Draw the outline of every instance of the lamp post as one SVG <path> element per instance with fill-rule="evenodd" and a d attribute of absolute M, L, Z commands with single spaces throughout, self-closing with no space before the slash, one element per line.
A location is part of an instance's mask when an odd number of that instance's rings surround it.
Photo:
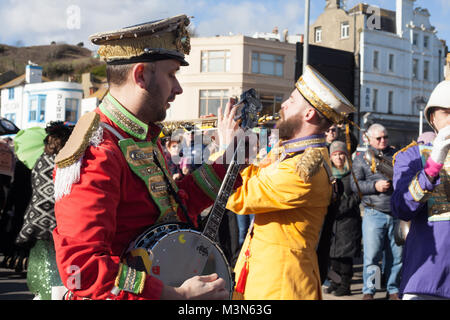
<path fill-rule="evenodd" d="M 301 73 L 304 73 L 305 68 L 308 63 L 309 43 L 309 28 L 310 8 L 310 0 L 305 0 L 305 30 L 303 48 L 303 72 Z"/>
<path fill-rule="evenodd" d="M 419 112 L 419 137 L 423 132 L 423 112 L 426 105 L 426 102 L 424 98 L 422 97 L 421 97 L 416 100 L 416 106 Z"/>

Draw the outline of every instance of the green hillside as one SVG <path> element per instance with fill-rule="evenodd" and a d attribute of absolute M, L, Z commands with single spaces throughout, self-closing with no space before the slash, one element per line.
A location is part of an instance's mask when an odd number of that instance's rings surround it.
<path fill-rule="evenodd" d="M 93 52 L 81 45 L 57 44 L 23 47 L 17 47 L 0 44 L 0 74 L 9 71 L 13 71 L 17 74 L 23 74 L 28 61 L 35 63 L 43 67 L 43 75 L 53 80 L 67 80 L 70 76 L 76 81 L 80 81 L 82 73 L 94 71 L 95 74 L 101 77 L 105 75 L 105 64 L 100 60 L 92 56 Z"/>

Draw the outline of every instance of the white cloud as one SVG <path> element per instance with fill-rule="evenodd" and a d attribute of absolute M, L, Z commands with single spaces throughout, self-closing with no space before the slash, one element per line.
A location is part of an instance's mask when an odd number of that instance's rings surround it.
<path fill-rule="evenodd" d="M 294 0 L 282 1 L 272 1 L 263 5 L 258 1 L 245 1 L 171 0 L 71 0 L 42 0 L 38 1 L 30 0 L 0 0 L 0 28 L 7 31 L 0 34 L 0 43 L 14 44 L 20 40 L 25 45 L 47 44 L 53 41 L 61 41 L 72 43 L 84 42 L 86 46 L 90 46 L 88 36 L 97 32 L 111 30 L 182 13 L 195 17 L 192 21 L 193 25 L 200 36 L 223 35 L 230 32 L 250 35 L 256 32 L 269 32 L 277 25 L 280 31 L 288 27 L 291 35 L 303 31 L 303 3 Z M 68 20 L 73 18 L 73 13 L 66 11 L 71 6 L 77 6 L 80 10 L 80 29 L 68 28 Z"/>

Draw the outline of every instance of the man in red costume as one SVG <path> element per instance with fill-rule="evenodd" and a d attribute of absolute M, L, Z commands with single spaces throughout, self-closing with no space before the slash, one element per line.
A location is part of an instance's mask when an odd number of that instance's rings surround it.
<path fill-rule="evenodd" d="M 58 267 L 63 283 L 68 290 L 65 299 L 222 299 L 228 297 L 223 280 L 215 274 L 188 279 L 179 287 L 169 287 L 156 278 L 125 265 L 122 256 L 131 242 L 147 228 L 156 223 L 173 220 L 187 221 L 186 211 L 195 226 L 197 216 L 214 201 L 227 168 L 221 164 L 203 165 L 192 174 L 177 182 L 166 180 L 167 169 L 159 140 L 160 128 L 155 123 L 164 120 L 169 103 L 183 91 L 175 75 L 181 66 L 185 66 L 184 54 L 190 54 L 189 36 L 186 28 L 190 20 L 185 15 L 91 36 L 90 41 L 101 46 L 98 52 L 106 61 L 108 79 L 110 91 L 98 109 L 81 117 L 65 148 L 56 157 L 55 184 L 55 211 L 57 226 L 53 233 Z M 148 164 L 144 169 L 135 163 Z"/>

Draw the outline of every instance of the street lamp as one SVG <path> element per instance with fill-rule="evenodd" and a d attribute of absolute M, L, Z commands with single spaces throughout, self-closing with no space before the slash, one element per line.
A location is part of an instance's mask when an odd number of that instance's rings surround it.
<path fill-rule="evenodd" d="M 303 53 L 303 70 L 302 75 L 304 72 L 305 68 L 308 63 L 309 45 L 309 28 L 310 8 L 310 0 L 305 0 L 305 30 L 304 34 Z"/>
<path fill-rule="evenodd" d="M 422 97 L 420 97 L 415 100 L 416 106 L 419 112 L 419 137 L 423 132 L 423 112 L 426 105 L 426 100 Z"/>

